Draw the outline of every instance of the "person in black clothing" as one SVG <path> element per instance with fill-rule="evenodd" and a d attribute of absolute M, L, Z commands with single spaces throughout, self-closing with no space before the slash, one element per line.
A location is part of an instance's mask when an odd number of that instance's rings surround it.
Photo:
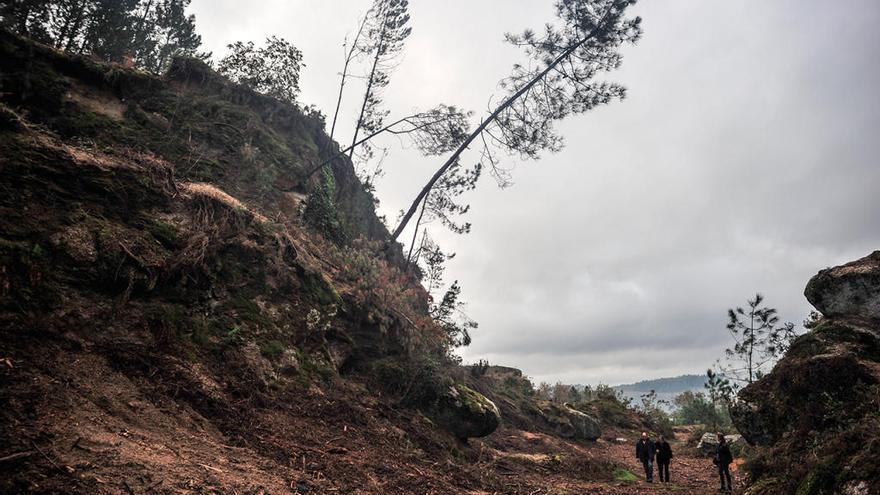
<path fill-rule="evenodd" d="M 733 456 L 724 436 L 722 433 L 717 433 L 719 445 L 717 449 L 714 461 L 718 467 L 721 484 L 721 492 L 732 492 L 732 482 L 729 467 L 733 460 Z"/>
<path fill-rule="evenodd" d="M 656 444 L 656 458 L 659 477 L 661 482 L 669 482 L 669 468 L 670 462 L 673 456 L 672 450 L 670 445 L 663 436 L 660 436 L 659 440 Z"/>
<path fill-rule="evenodd" d="M 654 442 L 649 438 L 647 433 L 643 432 L 640 439 L 636 445 L 636 457 L 642 462 L 645 472 L 646 480 L 649 484 L 653 482 L 653 464 L 656 453 L 656 448 Z"/>

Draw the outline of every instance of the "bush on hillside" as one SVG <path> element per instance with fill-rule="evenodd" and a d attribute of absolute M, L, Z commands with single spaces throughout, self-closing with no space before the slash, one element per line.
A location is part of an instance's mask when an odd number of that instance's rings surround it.
<path fill-rule="evenodd" d="M 319 184 L 308 196 L 303 213 L 303 217 L 308 225 L 328 239 L 338 244 L 345 240 L 344 232 L 340 221 L 335 199 L 336 195 L 336 185 L 334 177 L 331 171 L 325 167 Z"/>
<path fill-rule="evenodd" d="M 677 407 L 672 415 L 674 423 L 680 425 L 707 425 L 708 427 L 716 429 L 729 430 L 732 425 L 731 419 L 727 407 L 723 406 L 719 407 L 715 405 L 701 392 L 686 391 L 680 394 L 673 399 L 673 404 Z"/>
<path fill-rule="evenodd" d="M 583 400 L 576 408 L 590 412 L 603 424 L 623 428 L 636 428 L 636 424 L 629 400 L 625 398 L 612 388 L 606 385 L 600 385 L 593 389 L 589 387 L 584 389 L 583 396 Z"/>

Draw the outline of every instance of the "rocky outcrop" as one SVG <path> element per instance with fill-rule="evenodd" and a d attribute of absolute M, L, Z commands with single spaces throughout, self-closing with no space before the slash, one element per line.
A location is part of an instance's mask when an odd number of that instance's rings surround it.
<path fill-rule="evenodd" d="M 599 438 L 601 434 L 600 426 L 597 420 L 587 414 L 572 408 L 565 404 L 546 403 L 540 407 L 542 418 L 546 424 L 560 436 L 564 438 L 587 440 L 595 440 Z"/>
<path fill-rule="evenodd" d="M 509 378 L 518 380 L 523 378 L 523 374 L 522 371 L 516 368 L 504 366 L 493 365 L 488 367 L 485 371 L 485 375 L 497 379 L 507 379 Z"/>
<path fill-rule="evenodd" d="M 823 270 L 808 283 L 804 294 L 809 302 L 826 317 L 864 318 L 876 320 L 880 319 L 880 250 L 864 258 L 838 267 Z"/>
<path fill-rule="evenodd" d="M 755 484 L 750 492 L 758 494 L 796 493 L 800 495 L 840 493 L 852 487 L 867 487 L 870 493 L 880 493 L 880 469 L 876 461 L 880 456 L 880 421 L 876 412 L 880 409 L 880 250 L 862 259 L 820 272 L 806 285 L 805 296 L 824 316 L 811 331 L 795 340 L 787 354 L 769 374 L 740 392 L 737 403 L 731 408 L 731 416 L 738 429 L 750 444 L 765 447 L 752 465 Z"/>
<path fill-rule="evenodd" d="M 499 407 L 506 427 L 555 435 L 563 438 L 581 440 L 597 440 L 601 434 L 600 424 L 596 417 L 576 408 L 569 404 L 562 404 L 539 399 L 530 380 L 519 369 L 505 366 L 479 364 L 468 367 L 467 384 L 490 399 Z"/>
<path fill-rule="evenodd" d="M 499 425 L 501 417 L 497 406 L 490 400 L 481 394 L 461 384 L 455 384 L 450 386 L 438 400 L 432 415 L 437 422 L 460 439 L 477 438 L 486 436 L 495 431 Z"/>

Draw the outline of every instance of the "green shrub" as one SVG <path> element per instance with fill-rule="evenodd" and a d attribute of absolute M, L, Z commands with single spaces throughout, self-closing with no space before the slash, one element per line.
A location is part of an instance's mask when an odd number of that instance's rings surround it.
<path fill-rule="evenodd" d="M 686 391 L 676 396 L 673 401 L 676 407 L 672 417 L 675 423 L 681 425 L 710 425 L 713 429 L 730 430 L 732 423 L 727 406 L 721 405 L 717 406 L 712 404 L 705 394 L 701 392 Z"/>
<path fill-rule="evenodd" d="M 614 472 L 614 477 L 615 481 L 622 482 L 631 482 L 638 481 L 638 478 L 635 474 L 628 470 L 623 468 L 617 468 Z"/>
<path fill-rule="evenodd" d="M 330 240 L 338 244 L 343 242 L 345 238 L 336 203 L 336 185 L 332 170 L 325 166 L 322 170 L 322 179 L 319 185 L 309 195 L 303 212 L 303 216 L 307 224 Z"/>

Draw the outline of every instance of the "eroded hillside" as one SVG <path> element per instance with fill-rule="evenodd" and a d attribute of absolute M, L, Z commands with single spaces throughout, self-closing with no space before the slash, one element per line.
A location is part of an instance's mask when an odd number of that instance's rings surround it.
<path fill-rule="evenodd" d="M 107 493 L 161 491 L 281 492 L 301 485 L 348 491 L 407 490 L 413 473 L 395 463 L 420 463 L 428 449 L 443 458 L 458 444 L 455 435 L 435 426 L 429 416 L 473 425 L 458 431 L 461 438 L 491 432 L 499 421 L 492 405 L 442 372 L 449 359 L 443 334 L 425 315 L 426 296 L 414 274 L 399 270 L 380 242 L 387 234 L 373 211 L 372 198 L 361 189 L 347 160 L 335 160 L 330 172 L 308 180 L 305 173 L 329 144 L 317 117 L 226 82 L 197 61 L 180 59 L 164 79 L 75 57 L 3 33 L 0 156 L 3 196 L 0 200 L 0 282 L 3 371 L 3 442 L 16 457 L 4 460 L 3 492 Z M 327 190 L 324 181 L 332 181 L 335 232 L 349 242 L 336 245 L 302 222 L 300 202 L 317 190 Z M 410 355 L 438 363 L 438 371 L 419 381 L 419 407 L 393 408 L 398 402 L 416 403 L 394 394 L 406 384 Z M 474 481 L 451 476 L 436 482 L 438 489 Z M 445 394 L 469 392 L 468 401 L 450 401 Z M 358 379 L 342 380 L 339 373 L 358 375 Z M 368 394 L 371 379 L 382 385 Z M 323 471 L 335 466 L 331 481 Z M 432 487 L 430 476 L 418 486 Z"/>
<path fill-rule="evenodd" d="M 2 32 L 0 42 L 0 339 L 1 492 L 10 493 L 530 493 L 546 488 L 550 473 L 575 488 L 613 480 L 617 464 L 600 445 L 600 425 L 591 416 L 563 405 L 533 403 L 528 381 L 517 382 L 516 409 L 505 424 L 497 406 L 473 388 L 481 388 L 498 400 L 511 392 L 455 364 L 448 335 L 427 316 L 428 299 L 415 270 L 403 269 L 399 254 L 384 247 L 387 233 L 347 159 L 332 160 L 325 172 L 308 174 L 338 149 L 326 136 L 319 116 L 227 82 L 197 60 L 177 59 L 163 78 L 67 54 Z M 467 439 L 491 434 L 502 423 L 502 432 L 484 442 Z"/>

